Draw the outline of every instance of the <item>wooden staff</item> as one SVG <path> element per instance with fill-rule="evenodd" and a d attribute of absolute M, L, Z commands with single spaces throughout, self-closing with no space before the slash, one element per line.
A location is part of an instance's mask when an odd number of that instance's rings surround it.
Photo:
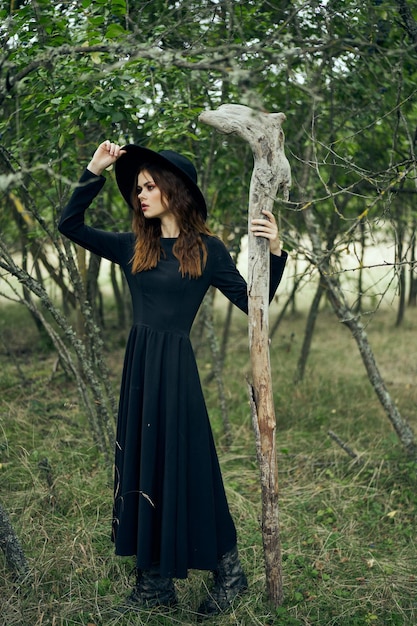
<path fill-rule="evenodd" d="M 265 563 L 267 596 L 272 605 L 276 607 L 283 603 L 282 565 L 278 509 L 278 474 L 275 433 L 276 427 L 269 353 L 269 245 L 267 239 L 255 237 L 251 232 L 250 226 L 253 219 L 263 217 L 262 209 L 272 211 L 278 188 L 282 189 L 284 199 L 288 200 L 291 181 L 291 171 L 284 152 L 285 137 L 281 125 L 286 118 L 283 113 L 269 114 L 257 111 L 242 105 L 226 104 L 213 111 L 205 111 L 199 116 L 200 121 L 212 126 L 222 133 L 236 133 L 250 144 L 254 158 L 254 165 L 250 187 L 248 219 L 248 244 L 249 250 L 248 273 L 248 304 L 249 340 L 252 374 L 252 381 L 249 385 L 250 402 L 256 441 L 257 454 L 260 470 L 262 501 L 262 533 Z"/>

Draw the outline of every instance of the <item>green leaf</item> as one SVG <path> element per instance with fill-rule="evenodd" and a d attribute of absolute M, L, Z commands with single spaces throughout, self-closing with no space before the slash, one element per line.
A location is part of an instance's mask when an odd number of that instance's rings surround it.
<path fill-rule="evenodd" d="M 113 15 L 122 16 L 126 15 L 126 1 L 124 0 L 112 0 L 111 5 L 111 10 Z"/>
<path fill-rule="evenodd" d="M 107 39 L 116 39 L 126 34 L 126 33 L 125 29 L 120 26 L 119 24 L 114 23 L 109 25 L 106 31 L 105 36 Z"/>

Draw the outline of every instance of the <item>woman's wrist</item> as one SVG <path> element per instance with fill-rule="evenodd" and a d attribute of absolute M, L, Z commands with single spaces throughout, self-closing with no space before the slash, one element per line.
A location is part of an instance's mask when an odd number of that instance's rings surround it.
<path fill-rule="evenodd" d="M 103 170 L 102 166 L 101 168 L 97 163 L 95 163 L 93 159 L 92 159 L 87 166 L 87 169 L 91 172 L 97 176 L 99 176 L 102 174 Z"/>
<path fill-rule="evenodd" d="M 270 250 L 271 254 L 278 256 L 281 256 L 282 254 L 282 250 L 281 245 L 279 239 L 278 241 L 270 243 Z"/>

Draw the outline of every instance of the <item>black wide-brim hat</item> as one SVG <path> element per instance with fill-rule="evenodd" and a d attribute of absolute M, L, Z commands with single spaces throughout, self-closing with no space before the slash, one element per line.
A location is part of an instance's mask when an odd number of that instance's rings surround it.
<path fill-rule="evenodd" d="M 143 164 L 157 165 L 174 173 L 184 182 L 193 197 L 196 201 L 201 214 L 205 221 L 207 218 L 207 206 L 203 195 L 197 184 L 197 172 L 191 161 L 186 157 L 172 150 L 165 150 L 158 152 L 133 144 L 128 144 L 121 149 L 127 152 L 119 157 L 115 164 L 115 174 L 117 183 L 121 193 L 128 205 L 132 208 L 132 192 L 137 183 L 136 179 L 138 172 Z"/>

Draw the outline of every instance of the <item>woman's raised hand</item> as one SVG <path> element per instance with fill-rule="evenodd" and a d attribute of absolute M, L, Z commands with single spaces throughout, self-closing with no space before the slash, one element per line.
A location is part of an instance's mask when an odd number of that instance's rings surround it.
<path fill-rule="evenodd" d="M 87 167 L 89 171 L 90 171 L 98 176 L 108 167 L 114 163 L 121 156 L 126 153 L 118 144 L 106 140 L 99 145 Z"/>
<path fill-rule="evenodd" d="M 271 253 L 281 257 L 281 247 L 278 228 L 275 218 L 272 212 L 265 210 L 261 211 L 266 217 L 252 220 L 251 227 L 251 232 L 256 236 L 260 236 L 269 239 L 270 249 Z"/>

